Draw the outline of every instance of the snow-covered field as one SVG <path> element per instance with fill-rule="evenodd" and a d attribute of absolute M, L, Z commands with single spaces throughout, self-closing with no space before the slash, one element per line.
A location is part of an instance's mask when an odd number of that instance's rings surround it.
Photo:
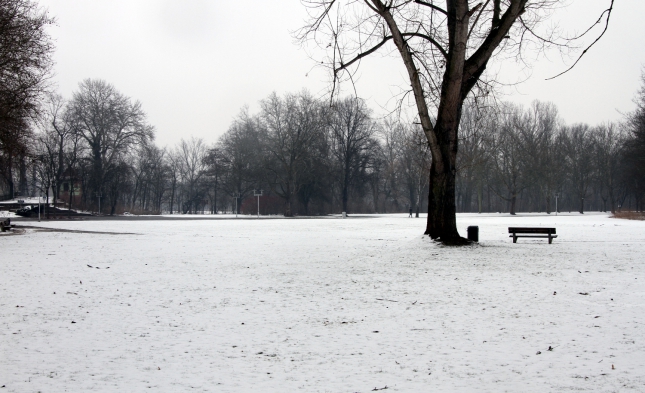
<path fill-rule="evenodd" d="M 424 220 L 398 215 L 318 219 L 15 222 L 19 225 L 65 229 L 70 231 L 27 230 L 23 235 L 0 236 L 0 392 L 187 392 L 366 392 L 377 390 L 404 392 L 560 392 L 564 391 L 645 392 L 645 222 L 613 219 L 601 214 L 571 215 L 471 215 L 457 217 L 463 235 L 468 225 L 480 225 L 480 245 L 460 248 L 443 247 L 422 236 Z M 520 239 L 516 245 L 508 237 L 507 226 L 556 226 L 559 237 L 550 245 L 543 239 Z M 85 231 L 111 232 L 128 234 L 89 233 Z"/>

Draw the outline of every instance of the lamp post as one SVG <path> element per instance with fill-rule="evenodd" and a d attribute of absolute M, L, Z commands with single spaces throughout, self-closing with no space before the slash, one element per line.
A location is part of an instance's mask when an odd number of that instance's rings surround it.
<path fill-rule="evenodd" d="M 257 217 L 259 218 L 260 215 L 259 214 L 260 204 L 259 199 L 263 194 L 263 190 L 254 190 L 254 196 L 258 197 L 257 198 Z"/>
<path fill-rule="evenodd" d="M 39 201 L 38 206 L 38 222 L 42 221 L 41 220 L 41 213 L 40 215 L 41 208 L 41 199 L 42 195 L 40 193 L 38 199 L 38 203 Z"/>
<path fill-rule="evenodd" d="M 559 193 L 555 193 L 555 197 L 556 201 L 555 209 L 556 217 L 558 214 L 558 201 Z"/>

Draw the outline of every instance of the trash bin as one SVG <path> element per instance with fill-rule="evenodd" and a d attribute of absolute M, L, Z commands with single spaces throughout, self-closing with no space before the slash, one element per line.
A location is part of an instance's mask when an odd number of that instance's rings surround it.
<path fill-rule="evenodd" d="M 480 241 L 479 240 L 479 227 L 477 226 L 469 226 L 467 229 L 467 239 L 476 242 Z"/>

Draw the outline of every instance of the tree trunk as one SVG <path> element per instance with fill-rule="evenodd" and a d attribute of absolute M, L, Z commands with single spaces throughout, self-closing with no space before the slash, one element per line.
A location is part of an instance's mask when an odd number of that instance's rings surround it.
<path fill-rule="evenodd" d="M 13 158 L 11 153 L 10 150 L 6 156 L 6 178 L 9 189 L 9 198 L 12 199 L 15 197 L 15 193 L 13 177 Z"/>
<path fill-rule="evenodd" d="M 27 183 L 27 173 L 26 158 L 24 154 L 20 154 L 19 159 L 19 188 L 20 194 L 23 198 L 28 196 Z"/>
<path fill-rule="evenodd" d="M 68 218 L 71 218 L 72 201 L 73 199 L 74 182 L 70 175 L 70 177 L 69 178 L 70 184 L 68 196 L 69 196 L 68 210 Z"/>
<path fill-rule="evenodd" d="M 478 213 L 480 214 L 482 213 L 482 209 L 483 203 L 482 204 L 483 192 L 481 182 L 478 187 L 478 193 L 477 191 L 478 201 Z"/>
<path fill-rule="evenodd" d="M 551 200 L 550 195 L 547 195 L 546 200 L 546 212 L 547 214 L 551 214 Z"/>
<path fill-rule="evenodd" d="M 347 180 L 344 180 L 344 183 L 342 189 L 342 210 L 343 212 L 347 212 L 348 198 L 348 184 Z"/>
<path fill-rule="evenodd" d="M 173 180 L 172 185 L 171 191 L 170 206 L 170 213 L 172 216 L 173 212 L 174 206 L 175 190 L 176 186 L 176 181 Z"/>
<path fill-rule="evenodd" d="M 293 208 L 292 203 L 294 198 L 293 197 L 293 192 L 292 190 L 296 187 L 291 185 L 291 180 L 287 180 L 287 189 L 285 193 L 285 211 L 284 216 L 287 217 L 292 217 L 293 215 Z"/>
<path fill-rule="evenodd" d="M 516 215 L 516 209 L 517 195 L 514 191 L 514 193 L 512 193 L 510 200 L 510 214 L 512 215 Z"/>
<path fill-rule="evenodd" d="M 426 230 L 425 234 L 429 235 L 432 239 L 439 240 L 443 242 L 459 242 L 461 238 L 457 230 L 456 223 L 455 189 L 456 177 L 454 172 L 446 170 L 451 166 L 443 165 L 444 171 L 437 170 L 437 164 L 433 161 L 431 165 L 429 180 L 428 213 Z"/>
<path fill-rule="evenodd" d="M 420 208 L 420 198 L 421 190 L 419 189 L 417 190 L 416 203 L 416 209 L 415 218 L 419 218 Z"/>

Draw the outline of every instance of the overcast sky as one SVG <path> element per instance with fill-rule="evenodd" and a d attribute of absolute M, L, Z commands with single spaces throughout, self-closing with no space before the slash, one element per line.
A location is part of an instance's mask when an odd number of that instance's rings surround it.
<path fill-rule="evenodd" d="M 156 127 L 158 145 L 175 145 L 182 137 L 199 136 L 211 143 L 227 130 L 231 122 L 246 104 L 253 111 L 257 110 L 259 101 L 275 90 L 279 94 L 307 89 L 320 97 L 327 91 L 327 76 L 321 68 L 312 70 L 313 62 L 305 50 L 294 43 L 291 33 L 301 26 L 306 15 L 300 0 L 38 0 L 58 21 L 49 31 L 56 41 L 55 81 L 61 94 L 69 98 L 80 82 L 87 77 L 104 79 L 126 95 L 142 102 L 151 124 Z M 640 73 L 645 61 L 645 0 L 617 0 L 608 33 L 583 59 L 573 71 L 555 80 L 544 81 L 567 67 L 556 53 L 537 59 L 529 80 L 507 91 L 503 99 L 529 104 L 534 99 L 555 102 L 564 121 L 594 124 L 606 121 L 620 121 L 623 114 L 635 108 L 632 99 L 640 84 Z M 393 103 L 392 96 L 405 81 L 405 70 L 399 59 L 376 56 L 362 64 L 358 92 L 378 114 Z M 562 28 L 574 22 L 580 26 L 593 21 L 610 0 L 575 0 L 572 5 L 559 12 Z"/>

